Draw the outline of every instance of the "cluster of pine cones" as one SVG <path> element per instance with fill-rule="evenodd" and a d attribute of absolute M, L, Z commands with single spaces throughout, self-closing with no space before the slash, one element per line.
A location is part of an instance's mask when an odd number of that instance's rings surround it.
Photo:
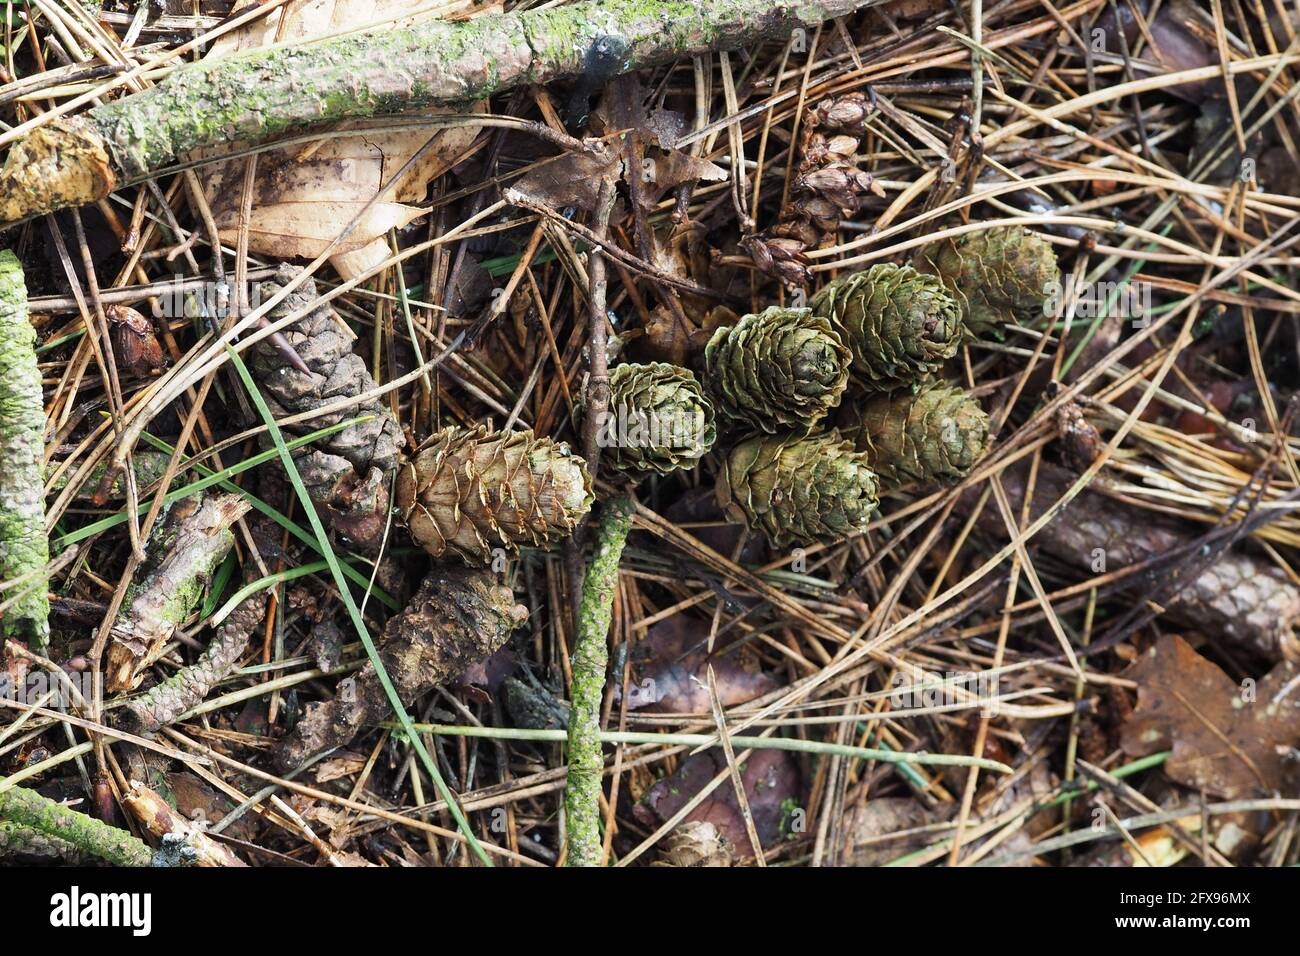
<path fill-rule="evenodd" d="M 878 504 L 879 485 L 955 481 L 968 474 L 988 445 L 988 419 L 974 398 L 936 377 L 969 331 L 994 335 L 1007 322 L 1027 320 L 1059 277 L 1052 249 L 1040 239 L 1014 226 L 972 233 L 923 248 L 911 265 L 879 264 L 834 280 L 814 297 L 809 308 L 771 308 L 716 331 L 704 350 L 698 372 L 666 363 L 622 364 L 611 370 L 609 415 L 597 430 L 610 464 L 630 481 L 692 467 L 708 454 L 721 434 L 728 447 L 720 455 L 715 496 L 728 514 L 780 547 L 836 540 L 865 529 Z M 434 436 L 398 473 L 397 504 L 415 540 L 435 556 L 450 554 L 480 566 L 523 544 L 543 547 L 573 531 L 593 502 L 586 464 L 564 446 L 525 432 L 498 434 L 452 427 Z"/>

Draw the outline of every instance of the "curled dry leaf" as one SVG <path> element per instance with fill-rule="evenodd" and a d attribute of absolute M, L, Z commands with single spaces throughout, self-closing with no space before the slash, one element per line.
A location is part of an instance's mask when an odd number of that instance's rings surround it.
<path fill-rule="evenodd" d="M 110 305 L 105 308 L 105 313 L 110 323 L 113 353 L 119 369 L 126 376 L 143 377 L 161 369 L 166 365 L 166 358 L 151 322 L 137 310 L 119 305 Z"/>
<path fill-rule="evenodd" d="M 1124 726 L 1121 743 L 1126 753 L 1135 757 L 1173 748 L 1163 768 L 1173 780 L 1216 797 L 1231 799 L 1295 789 L 1295 763 L 1291 756 L 1300 741 L 1300 671 L 1290 662 L 1279 663 L 1262 680 L 1237 683 L 1177 635 L 1165 635 L 1135 664 L 1129 676 L 1138 681 L 1138 706 Z"/>
<path fill-rule="evenodd" d="M 425 126 L 323 139 L 262 153 L 259 157 L 249 228 L 249 251 L 277 258 L 315 258 L 432 136 L 437 141 L 367 213 L 346 241 L 339 246 L 329 261 L 344 279 L 359 275 L 390 256 L 386 234 L 425 214 L 413 204 L 424 199 L 427 184 L 451 167 L 472 143 L 479 127 L 465 124 L 436 130 Z M 313 0 L 292 3 L 213 43 L 207 55 L 211 59 L 276 43 L 301 41 L 383 21 L 398 26 L 432 18 L 427 0 Z M 233 243 L 238 236 L 244 160 L 234 160 L 205 168 L 205 191 L 222 239 Z M 463 19 L 500 10 L 500 3 L 465 1 L 434 8 L 445 18 Z M 234 13 L 258 0 L 237 4 Z M 341 124 L 341 130 L 365 124 Z"/>

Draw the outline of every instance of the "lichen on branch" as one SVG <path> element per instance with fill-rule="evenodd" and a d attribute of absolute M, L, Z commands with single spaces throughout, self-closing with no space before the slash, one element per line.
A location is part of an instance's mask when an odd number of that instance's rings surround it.
<path fill-rule="evenodd" d="M 46 582 L 39 576 L 49 561 L 42 476 L 44 456 L 43 432 L 45 421 L 40 374 L 35 353 L 36 333 L 28 320 L 26 287 L 20 262 L 10 250 L 0 251 L 0 581 L 27 578 L 12 591 L 3 592 L 3 599 L 17 599 L 5 612 L 0 627 L 3 636 L 27 640 L 39 651 L 47 644 L 49 607 Z"/>
<path fill-rule="evenodd" d="M 603 764 L 600 733 L 600 712 L 608 664 L 608 641 L 621 556 L 631 528 L 635 506 L 631 498 L 621 497 L 612 500 L 604 507 L 592 560 L 584 579 L 572 665 L 572 705 L 569 719 L 567 780 L 565 793 L 567 852 L 568 866 L 600 866 L 603 855 L 599 824 L 601 783 Z"/>
<path fill-rule="evenodd" d="M 565 6 L 514 11 L 459 22 L 425 21 L 410 27 L 361 31 L 314 43 L 271 47 L 181 66 L 154 87 L 102 104 L 77 117 L 40 127 L 15 145 L 0 177 L 0 221 L 7 223 L 104 197 L 116 187 L 144 179 L 204 149 L 265 143 L 285 133 L 333 122 L 390 115 L 433 106 L 461 106 L 516 86 L 583 74 L 593 45 L 617 36 L 626 51 L 617 72 L 661 64 L 681 57 L 778 38 L 875 4 L 878 0 L 587 0 Z M 35 157 L 42 171 L 28 171 Z"/>
<path fill-rule="evenodd" d="M 24 787 L 15 786 L 0 793 L 0 819 L 59 840 L 83 852 L 105 860 L 117 866 L 143 867 L 151 865 L 152 853 L 144 843 L 126 831 L 108 825 L 85 814 L 60 804 Z"/>
<path fill-rule="evenodd" d="M 138 583 L 132 585 L 111 631 L 107 657 L 105 686 L 111 693 L 132 688 L 141 668 L 147 665 L 198 604 L 214 571 L 235 543 L 231 525 L 249 511 L 250 504 L 238 495 L 228 494 L 180 501 L 155 546 L 162 553 L 153 569 Z"/>

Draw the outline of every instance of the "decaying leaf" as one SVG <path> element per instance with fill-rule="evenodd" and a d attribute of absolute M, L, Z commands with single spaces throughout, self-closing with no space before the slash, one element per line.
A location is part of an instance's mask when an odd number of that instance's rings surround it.
<path fill-rule="evenodd" d="M 113 353 L 121 373 L 133 377 L 144 377 L 166 366 L 166 358 L 153 327 L 147 318 L 135 309 L 117 305 L 109 305 L 104 309 L 111 327 Z"/>
<path fill-rule="evenodd" d="M 586 153 L 570 152 L 551 161 L 542 163 L 534 170 L 521 178 L 513 189 L 532 199 L 557 209 L 576 207 L 590 212 L 595 210 L 602 182 L 614 174 L 615 166 L 611 157 L 601 157 Z"/>
<path fill-rule="evenodd" d="M 924 826 L 944 820 L 944 814 L 929 809 L 913 797 L 887 797 L 867 800 L 848 811 L 843 827 L 843 862 L 855 866 L 879 866 L 940 839 L 938 834 L 925 831 Z"/>
<path fill-rule="evenodd" d="M 249 251 L 281 259 L 316 257 L 382 188 L 433 136 L 437 142 L 373 206 L 329 261 L 345 280 L 363 273 L 389 256 L 387 232 L 408 224 L 426 211 L 410 204 L 423 200 L 428 183 L 450 168 L 474 140 L 479 127 L 467 125 L 444 128 L 416 127 L 329 138 L 261 153 L 254 185 L 249 230 Z M 425 0 L 312 0 L 292 3 L 213 43 L 207 56 L 214 58 L 279 42 L 301 41 L 380 21 L 403 25 L 432 18 L 431 9 L 445 18 L 462 19 L 500 10 L 500 3 L 468 1 L 431 8 Z M 243 159 L 204 167 L 205 190 L 222 239 L 233 242 L 238 237 L 244 163 Z M 235 13 L 256 0 L 246 0 L 235 7 Z M 359 124 L 342 124 L 339 129 L 356 128 Z"/>
<path fill-rule="evenodd" d="M 777 682 L 769 675 L 747 665 L 737 649 L 716 648 L 712 657 L 707 653 L 708 623 L 679 613 L 653 626 L 632 652 L 632 682 L 628 694 L 628 710 L 644 709 L 664 713 L 710 713 L 711 705 L 707 682 L 707 667 L 712 662 L 721 705 L 726 708 L 747 702 L 775 688 Z"/>
<path fill-rule="evenodd" d="M 210 826 L 222 822 L 236 804 L 231 798 L 219 792 L 196 774 L 186 771 L 165 773 L 164 783 L 170 793 L 169 802 L 173 798 L 177 810 L 184 818 L 200 826 Z M 244 840 L 254 840 L 258 828 L 253 824 L 257 814 L 246 813 L 227 825 L 222 831 L 233 837 Z"/>
<path fill-rule="evenodd" d="M 801 779 L 798 766 L 788 753 L 775 750 L 759 750 L 752 753 L 742 768 L 742 780 L 760 843 L 768 849 L 798 830 L 802 822 L 802 810 L 796 805 L 801 791 Z M 648 826 L 655 826 L 670 818 L 697 795 L 712 778 L 726 769 L 726 758 L 718 747 L 683 759 L 675 773 L 655 784 L 634 808 L 636 817 Z M 686 816 L 682 824 L 710 822 L 729 844 L 738 860 L 753 858 L 753 851 L 732 784 L 727 779 Z"/>
<path fill-rule="evenodd" d="M 1249 680 L 1239 685 L 1177 635 L 1165 635 L 1135 664 L 1130 675 L 1139 683 L 1138 706 L 1123 728 L 1122 747 L 1131 757 L 1173 748 L 1163 770 L 1174 780 L 1213 796 L 1231 799 L 1254 794 L 1267 795 L 1283 788 L 1295 765 L 1291 755 L 1300 741 L 1300 688 L 1293 686 L 1298 670 L 1291 662 L 1278 663 L 1257 685 Z"/>
<path fill-rule="evenodd" d="M 731 867 L 735 861 L 734 850 L 730 842 L 712 822 L 704 821 L 683 822 L 664 839 L 660 857 L 653 865 L 673 867 Z"/>

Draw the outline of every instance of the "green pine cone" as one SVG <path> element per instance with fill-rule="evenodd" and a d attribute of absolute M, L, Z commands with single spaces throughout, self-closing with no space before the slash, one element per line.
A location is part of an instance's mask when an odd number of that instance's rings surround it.
<path fill-rule="evenodd" d="M 912 264 L 921 271 L 936 275 L 961 304 L 965 326 L 971 335 L 1001 337 L 1002 327 L 1009 323 L 1027 323 L 1042 315 L 1052 288 L 1060 284 L 1060 273 L 1054 252 L 1047 241 L 1017 225 L 969 233 L 955 239 L 944 239 L 922 248 Z"/>
<path fill-rule="evenodd" d="M 902 387 L 913 387 L 941 368 L 943 362 L 955 355 L 962 337 L 961 308 L 939 281 L 908 266 L 880 264 L 840 278 L 823 288 L 812 300 L 812 310 L 841 328 L 853 353 L 853 370 L 861 385 L 875 391 L 886 391 Z"/>
<path fill-rule="evenodd" d="M 737 325 L 717 329 L 705 348 L 706 380 L 720 413 L 736 423 L 771 434 L 791 428 L 808 430 L 838 404 L 847 384 L 852 355 L 826 317 L 812 315 L 812 310 L 771 307 L 756 315 L 746 315 Z"/>
<path fill-rule="evenodd" d="M 611 400 L 608 416 L 599 426 L 598 442 L 607 452 L 615 468 L 636 477 L 653 473 L 666 474 L 678 469 L 691 467 L 710 450 L 716 438 L 714 408 L 691 371 L 668 363 L 629 364 L 618 365 L 610 373 Z"/>
<path fill-rule="evenodd" d="M 796 434 L 754 436 L 734 446 L 727 455 L 718 476 L 715 493 L 719 503 L 732 520 L 745 523 L 751 530 L 763 532 L 774 547 L 834 541 L 864 530 L 878 505 L 878 480 L 862 453 L 855 452 L 850 442 L 833 432 L 809 437 Z"/>
<path fill-rule="evenodd" d="M 860 402 L 846 401 L 839 414 L 840 431 L 866 456 L 871 468 L 885 481 L 892 484 L 935 481 L 950 482 L 964 478 L 988 449 L 989 420 L 978 402 L 960 388 L 936 385 L 915 394 L 884 394 L 867 396 Z"/>

